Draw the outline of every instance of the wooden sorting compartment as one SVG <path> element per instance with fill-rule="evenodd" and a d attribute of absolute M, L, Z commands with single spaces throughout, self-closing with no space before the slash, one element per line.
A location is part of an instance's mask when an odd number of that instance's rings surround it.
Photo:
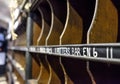
<path fill-rule="evenodd" d="M 30 46 L 47 46 L 60 45 L 58 46 L 66 45 L 70 45 L 77 44 L 82 45 L 82 44 L 103 43 L 115 43 L 119 42 L 119 32 L 120 34 L 119 27 L 120 23 L 119 22 L 119 7 L 120 1 L 116 0 L 115 1 L 111 0 L 95 0 L 91 1 L 85 0 L 84 1 L 78 0 L 79 1 L 71 0 L 40 0 L 40 2 L 37 6 L 32 12 L 36 14 L 32 19 L 34 20 L 33 23 L 33 44 Z M 116 73 L 119 69 L 119 65 L 116 65 L 104 63 L 94 62 L 78 59 L 62 57 L 62 56 L 51 55 L 40 53 L 31 53 L 32 57 L 32 66 L 33 64 L 32 71 L 33 79 L 37 80 L 38 84 L 77 84 L 81 83 L 86 84 L 101 84 L 111 83 L 115 82 L 116 84 L 120 81 L 118 79 L 120 74 Z M 21 29 L 20 32 L 22 32 L 18 35 L 18 39 L 14 42 L 14 46 L 26 46 L 27 42 L 26 41 L 26 29 Z M 14 51 L 15 59 L 17 61 L 24 67 L 25 63 L 25 59 L 24 55 L 19 52 Z M 105 73 L 108 76 L 104 76 Z"/>
<path fill-rule="evenodd" d="M 38 54 L 34 53 L 30 54 L 32 55 L 32 67 L 33 65 L 32 70 L 32 75 L 33 79 L 37 79 L 39 75 L 40 68 L 39 57 L 38 59 Z M 34 22 L 33 25 L 33 42 L 32 40 L 33 44 L 31 45 L 36 46 L 37 46 L 37 41 L 42 29 L 40 25 L 40 24 Z M 42 19 L 39 17 L 41 16 L 37 17 L 38 18 Z M 41 23 L 41 22 L 40 21 L 40 23 Z"/>
<path fill-rule="evenodd" d="M 59 38 L 64 28 L 64 24 L 66 23 L 64 23 L 66 19 L 66 13 L 67 5 L 65 1 L 64 0 L 58 1 L 52 0 L 48 0 L 49 5 L 51 6 L 51 10 L 53 13 L 52 18 L 52 22 L 51 24 L 49 33 L 46 39 L 46 45 L 58 45 L 60 44 L 60 40 Z M 48 61 L 51 67 L 51 73 L 50 71 L 51 75 L 51 77 L 50 81 L 51 79 L 50 83 L 54 84 L 59 83 L 59 84 L 64 83 L 65 79 L 64 78 L 64 73 L 60 62 L 60 58 L 58 57 L 52 57 L 48 55 L 47 58 Z"/>
<path fill-rule="evenodd" d="M 114 4 L 111 0 L 106 0 L 105 2 L 101 0 L 96 0 L 96 5 L 95 12 L 92 23 L 89 29 L 87 37 L 88 37 L 89 44 L 90 43 L 112 43 L 117 42 L 118 28 L 118 13 L 116 8 Z M 98 36 L 100 39 L 97 39 Z"/>
<path fill-rule="evenodd" d="M 25 73 L 22 72 L 25 72 L 25 66 L 26 68 L 25 63 L 25 52 L 17 51 L 9 51 L 9 55 L 10 53 L 12 58 L 11 62 L 11 64 L 14 60 L 19 63 L 19 66 L 16 62 L 13 66 L 13 73 L 15 73 L 17 77 L 19 82 L 22 84 L 26 83 L 25 82 L 25 79 L 23 78 L 26 78 L 21 76 L 22 73 L 25 77 Z M 12 46 L 26 46 L 26 27 L 25 29 L 24 25 L 19 26 L 22 28 L 17 30 L 19 31 L 16 31 L 17 35 L 18 33 L 18 38 L 15 40 L 9 43 L 13 43 L 9 45 Z"/>
<path fill-rule="evenodd" d="M 117 1 L 110 0 L 106 0 L 105 2 L 101 0 L 96 0 L 96 10 L 95 8 L 96 13 L 94 14 L 93 21 L 90 27 L 88 32 L 87 33 L 87 42 L 88 44 L 93 43 L 116 43 L 118 42 L 119 30 L 118 32 L 119 28 L 119 20 L 118 16 L 119 14 L 117 6 L 116 8 L 116 3 L 118 3 L 119 5 L 120 2 L 116 0 Z M 101 84 L 102 82 L 102 84 L 111 83 L 111 84 L 115 83 L 119 83 L 118 79 L 113 76 L 117 76 L 119 79 L 119 73 L 116 73 L 120 68 L 118 68 L 119 65 L 110 64 L 108 63 L 109 64 L 103 63 L 89 62 L 89 65 L 88 65 L 91 71 L 92 75 L 93 78 L 95 83 L 97 84 Z M 116 67 L 116 71 L 115 69 Z"/>
<path fill-rule="evenodd" d="M 40 23 L 41 27 L 41 33 L 37 34 L 40 36 L 36 38 L 37 40 L 36 44 L 37 46 L 41 45 L 45 45 L 45 41 L 49 32 L 51 23 L 51 10 L 49 4 L 48 5 L 47 1 L 44 1 L 40 4 L 42 5 L 38 7 L 37 10 L 39 13 L 41 17 L 41 25 Z M 42 54 L 36 54 L 36 57 L 34 57 L 37 62 L 38 65 L 39 63 L 40 70 L 38 71 L 39 73 L 36 79 L 37 79 L 37 82 L 41 84 L 42 83 L 43 84 L 47 84 L 49 81 L 50 73 L 48 64 L 46 60 L 46 56 Z M 34 71 L 33 71 L 33 72 L 37 73 Z M 34 29 L 36 28 L 35 26 Z"/>

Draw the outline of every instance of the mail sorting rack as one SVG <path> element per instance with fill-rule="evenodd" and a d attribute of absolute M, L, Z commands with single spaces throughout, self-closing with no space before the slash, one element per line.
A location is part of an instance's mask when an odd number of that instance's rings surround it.
<path fill-rule="evenodd" d="M 119 77 L 120 79 L 120 70 L 119 66 L 120 60 L 120 44 L 119 42 L 120 32 L 119 25 L 120 27 L 119 18 L 119 10 L 120 0 L 91 0 L 93 1 L 85 0 L 76 0 L 78 1 L 72 0 L 34 0 L 31 5 L 26 18 L 23 19 L 16 30 L 18 37 L 15 41 L 9 41 L 9 49 L 8 53 L 11 58 L 11 64 L 14 61 L 18 62 L 21 66 L 21 68 L 14 68 L 18 66 L 13 66 L 13 72 L 16 73 L 21 84 L 27 83 L 31 83 L 33 82 L 39 84 L 81 84 L 79 83 L 86 84 L 119 84 L 120 82 Z M 24 75 L 19 75 L 21 74 L 21 70 Z M 21 14 L 20 16 L 22 19 L 23 17 Z"/>

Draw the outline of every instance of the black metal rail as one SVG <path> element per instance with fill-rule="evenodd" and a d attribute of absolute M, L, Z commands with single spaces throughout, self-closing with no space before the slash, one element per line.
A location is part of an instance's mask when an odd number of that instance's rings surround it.
<path fill-rule="evenodd" d="M 51 55 L 65 57 L 74 58 L 87 60 L 96 61 L 104 62 L 113 63 L 120 63 L 120 44 L 118 43 L 119 44 L 115 43 L 109 43 L 107 44 L 85 44 L 69 45 L 59 45 L 43 46 L 29 46 L 28 48 L 23 46 L 24 47 L 17 47 L 17 46 L 9 48 L 9 49 L 22 51 L 26 51 L 34 53 L 38 53 Z"/>

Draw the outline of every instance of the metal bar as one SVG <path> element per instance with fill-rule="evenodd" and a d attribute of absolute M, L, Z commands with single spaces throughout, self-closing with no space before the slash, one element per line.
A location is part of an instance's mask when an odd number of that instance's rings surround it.
<path fill-rule="evenodd" d="M 27 48 L 34 43 L 32 42 L 33 40 L 32 41 L 33 38 L 33 22 L 31 18 L 31 13 L 28 14 L 27 23 L 27 28 L 26 32 L 28 33 L 26 33 L 27 39 Z M 27 80 L 32 78 L 32 57 L 29 51 L 26 51 L 26 82 L 27 84 Z"/>
<path fill-rule="evenodd" d="M 29 47 L 29 51 L 32 52 L 37 53 L 41 53 L 50 55 L 61 56 L 65 57 L 74 58 L 86 60 L 96 61 L 107 62 L 116 63 L 120 63 L 120 45 L 116 44 L 117 45 L 108 45 L 102 44 L 104 45 L 100 44 L 102 45 L 93 44 L 89 45 L 91 44 L 87 45 L 89 44 L 85 44 L 83 45 L 68 45 L 58 46 L 60 45 L 56 46 L 49 46 L 45 47 L 41 46 L 32 47 L 34 46 Z"/>
<path fill-rule="evenodd" d="M 28 46 L 30 47 L 22 46 L 16 46 L 8 47 L 8 49 L 13 50 L 20 50 L 23 51 L 21 50 L 26 51 L 28 50 L 28 48 L 36 47 L 40 47 L 38 48 L 42 47 L 40 48 L 45 47 L 64 47 L 68 46 L 66 47 L 79 46 L 77 47 L 81 46 L 92 47 L 120 47 L 120 43 L 107 43 L 101 44 L 103 43 L 99 44 L 98 43 L 94 44 L 78 44 L 64 45 L 55 45 L 41 46 Z"/>
<path fill-rule="evenodd" d="M 86 46 L 86 47 L 101 47 L 101 48 L 104 48 L 104 47 L 118 47 L 119 48 L 120 47 L 120 43 L 104 43 L 104 44 L 101 43 L 101 44 L 96 43 L 96 44 L 71 44 L 71 45 L 48 45 L 48 46 L 29 46 L 29 47 L 26 47 L 26 46 L 12 46 L 12 47 L 8 47 L 9 50 L 29 51 L 27 50 L 36 51 L 36 50 L 34 50 L 34 48 L 37 48 L 38 47 L 38 48 L 49 47 L 50 48 L 50 47 L 72 47 L 73 46 L 83 47 Z M 33 48 L 33 49 L 32 48 Z M 32 50 L 31 49 L 32 49 Z"/>
<path fill-rule="evenodd" d="M 15 46 L 11 47 L 8 47 L 9 50 L 13 50 L 24 51 L 28 51 L 28 50 L 26 46 Z"/>
<path fill-rule="evenodd" d="M 98 48 L 82 47 L 83 48 L 77 47 L 61 47 L 63 48 L 57 47 L 58 48 L 45 47 L 41 48 L 37 47 L 34 49 L 32 46 L 32 49 L 30 48 L 31 49 L 30 52 L 42 53 L 45 54 L 59 56 L 73 58 L 81 59 L 86 60 L 96 61 L 107 62 L 116 63 L 120 63 L 120 54 L 119 50 L 120 52 L 120 46 L 117 50 L 117 48 L 111 48 L 113 47 L 109 48 L 110 47 L 106 48 L 107 47 L 102 48 Z M 31 50 L 35 50 L 36 51 L 31 51 Z"/>
<path fill-rule="evenodd" d="M 116 63 L 120 63 L 120 44 L 118 43 L 107 43 L 105 44 L 85 44 L 69 45 L 57 45 L 41 46 L 30 46 L 26 48 L 27 51 L 37 53 L 41 53 L 50 55 L 61 56 L 65 57 L 74 58 L 86 60 L 96 61 L 107 62 Z M 19 50 L 19 46 L 18 48 L 15 49 Z M 10 49 L 14 49 L 16 48 L 12 48 Z"/>

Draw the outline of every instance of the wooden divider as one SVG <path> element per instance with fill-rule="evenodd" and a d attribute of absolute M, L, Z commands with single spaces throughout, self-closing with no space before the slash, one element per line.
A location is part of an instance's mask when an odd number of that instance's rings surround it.
<path fill-rule="evenodd" d="M 87 32 L 91 23 L 93 15 L 94 15 L 95 0 L 92 2 L 87 0 L 81 1 L 67 0 L 67 17 L 66 22 L 63 33 L 61 34 L 60 39 L 62 45 L 67 44 L 75 44 L 86 43 L 87 36 Z M 85 84 L 90 84 L 91 81 L 87 71 L 86 70 L 86 62 L 82 60 L 67 58 L 62 58 L 62 60 L 61 60 L 64 65 L 66 71 L 71 80 L 76 84 L 82 83 Z M 69 84 L 69 83 L 66 79 L 66 83 Z"/>
<path fill-rule="evenodd" d="M 37 79 L 38 75 L 39 77 L 39 72 L 41 69 L 40 68 L 39 57 L 37 56 L 38 54 L 33 53 L 31 54 L 32 56 L 32 77 L 33 79 Z M 39 24 L 34 21 L 33 26 L 33 46 L 37 46 L 37 39 L 38 39 L 41 32 L 42 32 L 42 28 L 40 26 L 40 24 Z M 41 17 L 39 16 L 34 16 L 40 19 L 41 21 Z M 40 15 L 39 13 L 38 15 Z M 40 21 L 39 23 L 41 23 Z"/>
<path fill-rule="evenodd" d="M 42 19 L 42 29 L 39 37 L 37 41 L 37 45 L 44 45 L 45 47 L 45 41 L 49 32 L 51 23 L 51 17 L 52 19 L 51 14 L 51 10 L 47 2 L 45 1 L 44 0 L 41 4 L 41 6 L 39 6 L 38 10 L 41 15 Z M 46 59 L 46 56 L 42 54 L 40 54 L 38 55 L 40 60 L 39 59 L 40 65 L 41 71 L 40 69 L 39 75 L 37 79 L 39 84 L 48 84 L 50 75 L 50 72 L 49 65 Z"/>
<path fill-rule="evenodd" d="M 17 71 L 18 70 L 14 69 L 14 72 L 17 77 L 17 81 L 18 80 L 20 84 L 25 84 L 24 80 L 22 79 L 20 75 Z"/>
<path fill-rule="evenodd" d="M 26 35 L 25 28 L 21 28 L 19 31 L 19 34 L 17 34 L 21 36 L 17 36 L 19 37 L 15 40 L 11 42 L 8 43 L 11 43 L 7 45 L 14 46 L 22 46 L 26 45 Z M 8 51 L 9 54 L 11 54 L 12 58 L 17 61 L 17 62 L 21 64 L 22 68 L 21 66 L 20 70 L 25 70 L 25 56 L 24 58 L 25 54 L 24 52 L 16 51 Z M 24 82 L 24 79 L 21 77 L 19 71 L 18 73 L 15 67 L 13 67 L 13 71 L 17 76 L 17 77 L 21 84 L 25 83 Z M 22 25 L 22 27 L 23 27 L 23 26 Z M 16 67 L 17 67 L 17 66 L 16 65 Z"/>
<path fill-rule="evenodd" d="M 22 32 L 15 41 L 14 47 L 15 46 L 26 46 L 26 30 L 25 29 L 21 29 L 20 32 Z"/>
<path fill-rule="evenodd" d="M 38 39 L 41 32 L 42 32 L 42 28 L 36 23 L 34 21 L 33 28 L 33 46 L 36 46 L 37 44 L 37 39 Z M 39 17 L 38 16 L 38 18 L 39 18 Z"/>
<path fill-rule="evenodd" d="M 50 1 L 48 0 L 47 1 L 50 7 L 51 11 L 51 17 L 52 15 L 51 21 L 50 30 L 47 37 L 45 41 L 45 45 L 47 46 L 48 45 L 55 45 L 60 43 L 58 43 L 59 37 L 59 31 L 61 31 L 61 25 L 62 25 L 59 21 L 57 17 L 55 16 L 54 11 L 54 10 Z M 50 72 L 49 71 L 50 74 L 48 84 L 56 84 L 56 83 L 60 84 L 61 82 L 58 76 L 54 70 L 53 69 L 52 64 L 51 66 L 49 55 L 46 55 L 46 60 L 48 64 Z M 56 66 L 55 63 L 55 62 L 54 60 L 53 65 Z M 57 29 L 55 25 L 59 25 L 57 27 Z M 50 57 L 52 58 L 51 55 Z M 55 58 L 53 59 L 55 60 Z M 56 68 L 57 70 L 57 67 Z"/>
<path fill-rule="evenodd" d="M 66 1 L 62 0 L 59 1 L 55 0 L 48 0 L 48 2 L 51 8 L 53 15 L 52 14 L 52 19 L 51 28 L 48 36 L 47 37 L 46 41 L 46 45 L 59 45 L 60 43 L 60 39 L 59 39 L 62 32 L 63 31 L 66 19 L 67 9 L 67 5 Z M 64 84 L 65 82 L 65 78 L 62 65 L 60 62 L 60 58 L 55 56 L 47 56 L 48 61 L 50 64 L 51 70 L 50 74 L 51 72 L 50 77 L 51 75 L 50 83 L 53 84 L 59 83 L 60 84 Z"/>
<path fill-rule="evenodd" d="M 26 46 L 26 28 L 25 30 L 24 26 L 20 26 L 22 27 L 18 32 L 18 38 L 14 41 L 12 42 L 15 43 L 11 46 Z M 22 67 L 21 70 L 25 70 L 25 52 L 13 51 L 15 52 L 12 52 L 13 57 L 12 58 L 18 62 L 18 64 L 19 62 Z M 20 75 L 18 71 L 17 73 L 17 69 L 16 71 L 14 67 L 14 72 L 17 76 L 17 77 L 21 84 L 24 84 L 24 81 Z"/>
<path fill-rule="evenodd" d="M 13 59 L 18 62 L 21 66 L 21 69 L 19 69 L 24 71 L 26 66 L 25 65 L 25 53 L 23 52 L 15 51 L 13 54 Z M 13 71 L 15 73 L 18 79 L 21 84 L 24 84 L 24 81 L 22 77 L 21 78 L 19 71 L 18 73 L 16 69 L 15 71 L 15 67 Z"/>
<path fill-rule="evenodd" d="M 91 27 L 88 33 L 89 41 L 89 43 L 112 43 L 117 41 L 118 27 L 118 17 L 117 10 L 112 2 L 113 1 L 107 0 L 106 1 L 100 0 L 95 0 L 98 1 L 98 5 L 96 10 L 96 14 L 94 18 L 93 23 L 92 22 Z M 96 38 L 100 37 L 99 38 L 99 39 Z"/>
<path fill-rule="evenodd" d="M 97 3 L 95 11 L 96 12 L 93 18 L 93 20 L 90 27 L 88 32 L 87 35 L 87 41 L 88 45 L 90 43 L 115 43 L 117 42 L 118 30 L 118 12 L 115 5 L 112 1 L 113 0 L 96 0 Z M 114 83 L 118 83 L 120 82 L 116 77 L 115 79 L 116 75 L 119 79 L 120 75 L 120 74 L 116 73 L 116 70 L 113 69 L 117 68 L 117 70 L 120 70 L 119 66 L 117 66 L 109 64 L 93 62 L 89 62 L 91 63 L 88 63 L 87 68 L 89 68 L 91 75 L 92 73 L 91 77 L 92 81 L 93 79 L 94 84 L 99 84 Z M 119 2 L 120 4 L 120 1 Z"/>

